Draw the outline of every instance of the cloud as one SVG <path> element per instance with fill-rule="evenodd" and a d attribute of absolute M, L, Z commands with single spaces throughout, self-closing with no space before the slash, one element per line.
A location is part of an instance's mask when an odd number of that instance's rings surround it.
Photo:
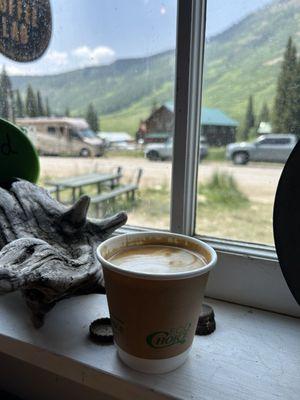
<path fill-rule="evenodd" d="M 93 49 L 87 46 L 81 46 L 72 51 L 72 53 L 79 61 L 81 67 L 86 66 L 92 66 L 102 64 L 107 64 L 115 60 L 115 51 L 107 46 L 100 46 L 93 48 Z"/>
<path fill-rule="evenodd" d="M 45 57 L 45 58 L 43 59 L 54 66 L 64 66 L 68 64 L 68 53 L 66 52 L 60 52 L 55 50 L 51 50 L 53 51 L 48 52 Z"/>
<path fill-rule="evenodd" d="M 11 75 L 25 75 L 24 69 L 18 67 L 14 65 L 7 65 L 3 64 L 4 67 L 5 65 L 5 68 L 8 74 Z"/>
<path fill-rule="evenodd" d="M 100 46 L 93 48 L 86 46 L 81 46 L 69 52 L 65 51 L 52 50 L 48 51 L 45 55 L 36 61 L 31 63 L 17 63 L 6 58 L 0 54 L 0 73 L 4 64 L 9 75 L 40 75 L 55 74 L 89 66 L 93 66 L 101 64 L 107 64 L 115 60 L 115 53 L 113 49 L 105 46 Z"/>

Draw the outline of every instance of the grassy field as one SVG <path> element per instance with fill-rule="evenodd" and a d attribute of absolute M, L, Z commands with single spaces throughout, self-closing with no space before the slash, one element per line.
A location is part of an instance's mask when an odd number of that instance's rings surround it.
<path fill-rule="evenodd" d="M 100 121 L 101 131 L 108 132 L 120 132 L 118 131 L 126 132 L 133 136 L 137 131 L 139 126 L 140 120 L 144 119 L 150 115 L 149 107 L 145 107 L 137 108 L 131 107 L 124 111 L 118 112 L 111 114 L 102 116 Z"/>
<path fill-rule="evenodd" d="M 214 174 L 210 181 L 200 186 L 198 192 L 196 232 L 203 235 L 234 239 L 260 243 L 273 244 L 272 221 L 272 205 L 259 202 L 250 202 L 246 196 L 240 191 L 235 182 L 230 175 L 222 174 Z M 123 209 L 127 211 L 129 216 L 128 224 L 167 229 L 169 226 L 170 204 L 170 190 L 168 185 L 161 185 L 154 188 L 141 189 L 134 204 L 121 200 L 117 201 L 114 205 L 105 209 L 105 214 L 110 214 L 118 210 Z"/>
<path fill-rule="evenodd" d="M 158 88 L 154 92 L 144 96 L 140 99 L 134 102 L 129 106 L 113 113 L 100 116 L 100 122 L 101 130 L 110 132 L 119 131 L 127 132 L 134 137 L 134 136 L 138 129 L 141 120 L 146 119 L 151 113 L 154 100 L 159 104 L 162 104 L 166 101 L 170 100 L 173 96 L 173 86 L 172 81 L 166 81 Z"/>
<path fill-rule="evenodd" d="M 254 197 L 246 184 L 242 189 L 233 178 L 222 170 L 223 163 L 212 162 L 216 171 L 223 172 L 208 174 L 201 177 L 198 193 L 196 233 L 204 235 L 268 244 L 273 244 L 272 223 L 272 186 L 267 192 L 258 179 L 258 186 L 254 187 L 255 193 Z M 150 163 L 133 152 L 130 158 L 107 157 L 107 159 L 88 160 L 84 159 L 73 160 L 54 158 L 43 158 L 43 174 L 39 184 L 44 185 L 55 177 L 57 178 L 95 172 L 103 172 L 113 170 L 119 165 L 124 165 L 124 183 L 132 182 L 136 168 L 144 168 L 144 174 L 134 203 L 126 201 L 126 197 L 117 199 L 113 204 L 101 205 L 99 216 L 109 215 L 120 210 L 126 210 L 128 214 L 128 223 L 132 225 L 166 229 L 169 229 L 170 203 L 170 163 Z M 96 186 L 84 187 L 84 192 L 91 196 L 96 194 Z M 61 197 L 63 201 L 70 202 L 71 190 L 64 192 Z M 95 216 L 95 208 L 90 210 L 90 216 Z M 206 169 L 210 162 L 206 160 L 203 164 Z M 255 167 L 252 173 L 256 173 L 261 170 Z M 240 177 L 239 184 L 244 182 Z M 246 182 L 249 177 L 245 176 Z"/>
<path fill-rule="evenodd" d="M 207 156 L 206 160 L 211 161 L 220 161 L 225 160 L 225 147 L 209 147 L 208 155 Z"/>
<path fill-rule="evenodd" d="M 142 158 L 144 157 L 144 153 L 143 150 L 112 150 L 106 153 L 105 157 L 112 157 L 116 158 L 123 157 L 138 158 Z"/>

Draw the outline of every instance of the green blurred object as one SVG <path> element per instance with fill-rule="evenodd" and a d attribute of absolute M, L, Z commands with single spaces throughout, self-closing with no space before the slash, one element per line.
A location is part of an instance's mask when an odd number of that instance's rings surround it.
<path fill-rule="evenodd" d="M 12 178 L 21 178 L 29 181 L 33 183 L 36 183 L 38 179 L 40 170 L 38 154 L 30 140 L 19 127 L 5 120 L 0 118 L 0 182 L 4 182 Z"/>

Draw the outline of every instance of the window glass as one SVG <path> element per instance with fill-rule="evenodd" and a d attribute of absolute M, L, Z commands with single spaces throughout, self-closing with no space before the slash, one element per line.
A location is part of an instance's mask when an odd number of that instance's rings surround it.
<path fill-rule="evenodd" d="M 286 139 L 282 138 L 283 139 L 275 139 L 275 143 L 273 144 L 282 145 L 286 145 L 290 144 L 290 139 Z"/>
<path fill-rule="evenodd" d="M 70 139 L 76 139 L 78 140 L 79 138 L 79 134 L 75 131 L 73 129 L 69 129 L 69 135 Z"/>
<path fill-rule="evenodd" d="M 272 139 L 270 139 L 266 138 L 268 139 L 263 139 L 258 141 L 257 144 L 260 145 L 269 145 L 276 144 L 276 140 Z"/>
<path fill-rule="evenodd" d="M 72 200 L 72 189 L 68 190 L 67 179 L 76 176 L 83 178 L 75 193 L 76 199 L 82 192 L 98 199 L 91 207 L 91 215 L 101 217 L 123 210 L 129 213 L 129 224 L 169 229 L 170 199 L 170 190 L 172 146 L 165 146 L 166 140 L 173 135 L 174 117 L 174 90 L 177 0 L 133 0 L 129 2 L 121 0 L 105 0 L 97 1 L 75 0 L 69 1 L 51 0 L 53 27 L 52 36 L 49 47 L 39 60 L 29 63 L 17 63 L 0 55 L 0 62 L 2 66 L 1 85 L 5 85 L 7 76 L 11 85 L 4 90 L 11 108 L 0 107 L 0 116 L 13 120 L 21 126 L 33 126 L 35 135 L 34 142 L 41 156 L 41 171 L 40 184 L 46 187 L 67 181 L 59 198 L 68 205 Z M 94 183 L 85 185 L 86 175 L 98 176 Z M 69 136 L 61 134 L 54 140 L 55 131 L 63 133 L 65 129 Z"/>
<path fill-rule="evenodd" d="M 299 81 L 299 58 L 300 44 L 297 21 L 300 15 L 300 3 L 291 1 L 284 2 L 264 0 L 247 2 L 243 0 L 232 0 L 224 2 L 216 0 L 208 0 L 207 5 L 206 37 L 201 125 L 201 135 L 207 142 L 207 154 L 203 157 L 199 167 L 199 176 L 196 230 L 199 234 L 258 243 L 273 244 L 272 218 L 274 197 L 281 171 L 300 134 L 299 111 L 300 98 Z"/>
<path fill-rule="evenodd" d="M 47 132 L 50 134 L 55 134 L 56 132 L 56 128 L 51 126 L 50 125 L 47 129 Z"/>

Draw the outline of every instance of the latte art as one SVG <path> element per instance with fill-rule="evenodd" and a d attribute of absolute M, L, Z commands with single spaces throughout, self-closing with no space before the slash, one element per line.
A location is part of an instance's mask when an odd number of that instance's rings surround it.
<path fill-rule="evenodd" d="M 183 248 L 161 245 L 144 245 L 140 246 L 128 247 L 111 256 L 108 261 L 122 269 L 130 271 L 162 274 L 163 273 L 172 273 L 189 271 L 201 268 L 206 264 L 204 257 L 192 251 Z"/>

